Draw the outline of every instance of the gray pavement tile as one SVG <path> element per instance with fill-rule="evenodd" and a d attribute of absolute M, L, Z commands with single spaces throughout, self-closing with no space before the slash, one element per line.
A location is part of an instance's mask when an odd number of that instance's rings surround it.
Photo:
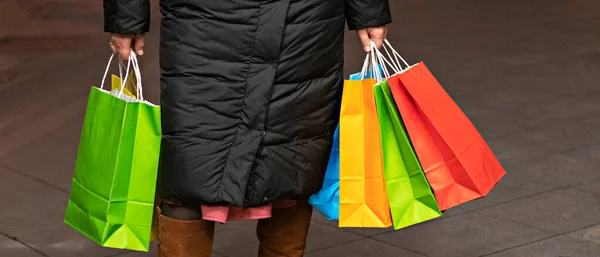
<path fill-rule="evenodd" d="M 248 256 L 248 252 L 257 253 L 258 249 L 258 241 L 255 232 L 255 226 L 256 222 L 246 221 L 240 222 L 229 222 L 222 227 L 226 230 L 219 228 L 215 236 L 214 249 L 215 251 L 228 256 Z M 361 239 L 361 236 L 338 229 L 321 223 L 316 222 L 311 225 L 307 241 L 307 251 L 314 251 L 330 247 Z M 235 229 L 226 229 L 230 224 L 234 224 Z M 247 223 L 247 225 L 241 223 Z"/>
<path fill-rule="evenodd" d="M 556 186 L 549 185 L 542 182 L 534 176 L 531 176 L 523 170 L 530 168 L 526 164 L 520 163 L 515 163 L 517 164 L 504 165 L 507 173 L 491 192 L 486 196 L 480 199 L 469 202 L 462 205 L 460 207 L 470 210 L 475 210 L 496 205 L 502 203 L 518 199 L 524 197 L 555 189 Z"/>
<path fill-rule="evenodd" d="M 598 60 L 589 60 L 597 57 L 597 46 L 593 47 L 582 46 L 578 49 L 575 49 L 575 53 L 553 60 L 562 62 L 569 63 L 569 68 L 564 69 L 561 65 L 547 65 L 544 69 L 530 70 L 530 72 L 539 72 L 534 78 L 540 81 L 547 80 L 544 84 L 545 89 L 553 91 L 565 96 L 577 97 L 576 99 L 589 99 L 588 96 L 595 94 L 600 93 L 600 87 L 589 81 L 599 81 L 600 75 L 597 71 L 598 65 Z M 563 110 L 556 109 L 557 113 L 563 113 Z M 581 40 L 588 40 L 588 37 L 583 36 Z M 553 74 L 560 74 L 560 76 L 552 75 Z M 587 58 L 589 61 L 582 61 Z M 573 104 L 580 105 L 575 103 Z"/>
<path fill-rule="evenodd" d="M 69 114 L 85 108 L 85 101 L 79 102 L 73 100 L 80 99 L 88 100 L 86 96 L 89 92 L 89 81 L 87 88 L 82 82 L 82 86 L 73 86 L 74 81 L 66 82 L 64 77 L 58 81 L 50 78 L 51 74 L 47 74 L 44 78 L 40 76 L 33 78 L 36 82 L 26 81 L 22 82 L 8 88 L 4 89 L 0 95 L 0 132 L 7 133 L 19 128 L 28 123 L 39 119 L 43 116 L 56 111 L 60 111 L 61 115 L 56 117 L 54 123 L 60 123 L 69 118 Z M 96 70 L 96 76 L 101 76 L 103 70 Z M 85 79 L 85 77 L 77 77 L 79 81 Z M 71 105 L 77 102 L 77 108 Z M 61 108 L 66 106 L 72 107 L 63 109 Z M 59 73 L 66 73 L 64 69 Z M 60 84 L 64 82 L 64 87 Z"/>
<path fill-rule="evenodd" d="M 22 236 L 35 234 L 45 230 L 50 230 L 64 226 L 62 222 L 68 196 L 66 193 L 57 190 L 39 182 L 0 167 L 1 182 L 0 191 L 0 200 L 6 206 L 10 206 L 10 211 L 4 211 L 0 212 L 0 230 L 12 236 L 21 238 Z"/>
<path fill-rule="evenodd" d="M 571 151 L 570 154 L 574 156 L 584 157 L 588 159 L 600 159 L 600 143 L 596 144 L 590 145 L 576 149 Z"/>
<path fill-rule="evenodd" d="M 322 250 L 305 254 L 306 257 L 329 257 L 333 256 L 356 257 L 426 257 L 423 255 L 407 251 L 403 249 L 387 244 L 370 239 L 363 239 L 351 243 L 340 245 Z"/>
<path fill-rule="evenodd" d="M 522 162 L 530 160 L 543 158 L 553 154 L 550 150 L 537 145 L 529 144 L 523 144 L 521 140 L 515 139 L 524 133 L 520 131 L 507 136 L 503 136 L 498 138 L 485 138 L 488 144 L 501 163 L 512 162 L 510 163 Z"/>
<path fill-rule="evenodd" d="M 330 221 L 328 220 L 322 215 L 315 210 L 313 214 L 313 222 L 317 222 L 321 224 L 324 224 L 333 228 L 343 231 L 369 237 L 374 235 L 381 234 L 386 232 L 393 231 L 393 228 L 339 228 L 338 225 L 338 221 Z"/>
<path fill-rule="evenodd" d="M 600 111 L 600 103 L 595 99 L 590 98 L 565 96 L 552 102 L 530 107 L 524 111 L 524 112 L 540 119 L 552 119 L 571 120 L 588 115 L 592 115 Z"/>
<path fill-rule="evenodd" d="M 63 223 L 65 209 L 68 198 L 68 194 L 16 173 L 0 168 L 1 185 L 0 190 L 0 201 L 9 207 L 9 211 L 0 212 L 0 231 L 13 236 L 39 250 L 52 256 L 71 257 L 87 256 L 92 257 L 98 257 L 116 253 L 116 250 L 101 247 Z"/>
<path fill-rule="evenodd" d="M 8 167 L 61 188 L 64 190 L 69 190 L 73 176 L 78 147 L 78 143 L 74 142 L 47 134 L 45 136 L 35 140 L 19 149 L 15 149 L 11 154 L 0 158 L 0 164 L 4 165 Z"/>
<path fill-rule="evenodd" d="M 102 6 L 93 1 L 88 2 L 82 1 L 63 0 L 61 1 L 39 1 L 35 4 L 29 5 L 27 9 L 35 18 L 47 20 L 61 20 L 80 23 L 83 22 L 87 22 L 93 24 L 97 24 L 102 21 Z"/>
<path fill-rule="evenodd" d="M 225 256 L 235 257 L 240 256 L 257 256 L 259 246 L 258 242 L 249 242 L 241 243 L 229 242 L 229 247 L 221 246 L 220 242 L 215 240 L 214 245 L 214 251 L 219 253 Z M 223 239 L 219 241 L 230 240 L 228 239 Z"/>
<path fill-rule="evenodd" d="M 600 257 L 600 245 L 580 240 L 566 236 L 560 236 L 538 242 L 513 249 L 495 254 L 485 256 L 487 257 Z"/>
<path fill-rule="evenodd" d="M 227 256 L 254 256 L 258 251 L 258 240 L 255 233 L 256 227 L 256 221 L 231 221 L 224 225 L 220 224 L 217 225 L 213 248 L 215 252 L 218 252 Z"/>
<path fill-rule="evenodd" d="M 4 236 L 0 234 L 0 256 L 13 257 L 42 257 L 43 255 L 18 242 Z"/>
<path fill-rule="evenodd" d="M 463 98 L 455 99 L 456 102 L 459 103 L 462 108 L 469 109 L 486 108 L 496 110 L 503 110 L 512 111 L 516 113 L 533 107 L 534 106 L 542 105 L 554 102 L 561 98 L 559 94 L 557 93 L 522 87 L 504 87 L 490 89 L 485 92 L 479 92 L 475 95 Z M 495 82 L 498 83 L 507 83 L 505 82 Z"/>
<path fill-rule="evenodd" d="M 86 100 L 82 98 L 79 98 L 54 108 L 46 107 L 46 110 L 50 110 L 48 113 L 35 115 L 13 124 L 19 124 L 9 128 L 5 131 L 0 133 L 0 142 L 3 142 L 0 146 L 0 157 L 5 156 L 33 141 L 44 136 L 54 130 L 72 117 L 75 109 L 85 109 Z M 0 119 L 3 119 L 0 115 Z"/>
<path fill-rule="evenodd" d="M 85 110 L 81 109 L 79 114 L 68 120 L 58 127 L 49 133 L 56 136 L 56 137 L 78 143 L 80 139 L 85 114 Z"/>
<path fill-rule="evenodd" d="M 516 143 L 517 142 L 522 146 L 535 146 L 541 150 L 544 149 L 551 152 L 558 152 L 596 144 L 600 141 L 600 137 L 591 136 L 598 133 L 598 127 L 590 125 L 578 123 L 570 121 L 558 122 L 549 120 L 549 121 L 539 127 L 528 129 L 502 137 L 503 140 Z"/>
<path fill-rule="evenodd" d="M 600 195 L 600 180 L 595 180 L 595 181 L 582 185 L 580 185 L 573 188 L 575 189 L 593 193 Z"/>
<path fill-rule="evenodd" d="M 329 221 L 322 215 L 315 210 L 315 212 L 313 215 L 313 222 L 317 222 L 343 231 L 367 237 L 372 237 L 381 234 L 394 231 L 393 227 L 385 228 L 338 228 L 338 221 Z M 460 206 L 458 206 L 444 212 L 443 216 L 436 219 L 424 222 L 420 225 L 435 221 L 441 219 L 443 219 L 462 214 L 468 210 Z"/>
<path fill-rule="evenodd" d="M 117 249 L 102 247 L 70 227 L 65 225 L 52 229 L 42 230 L 34 234 L 25 235 L 21 238 L 37 249 L 50 256 L 71 257 L 79 257 L 83 256 L 88 257 L 102 257 L 119 253 L 124 251 Z M 59 224 L 58 219 L 53 222 Z"/>
<path fill-rule="evenodd" d="M 453 217 L 388 233 L 374 237 L 374 239 L 383 241 L 410 250 L 422 253 L 430 257 L 474 257 L 519 245 L 531 242 L 550 236 L 549 233 L 529 227 L 483 215 L 475 213 L 469 213 Z"/>
<path fill-rule="evenodd" d="M 553 185 L 557 187 L 563 187 L 592 181 L 600 177 L 600 158 L 592 158 L 584 154 L 590 149 L 584 148 L 564 153 L 558 153 L 534 160 L 530 160 L 522 163 L 521 168 L 513 171 L 519 174 L 533 179 L 544 184 Z"/>
<path fill-rule="evenodd" d="M 518 112 L 502 110 L 488 110 L 484 108 L 478 108 L 476 109 L 465 109 L 464 111 L 469 117 L 480 132 L 485 137 L 498 137 L 516 132 L 522 130 L 538 127 L 548 122 L 548 118 L 537 115 L 529 115 L 523 112 Z"/>
<path fill-rule="evenodd" d="M 562 233 L 577 230 L 591 225 L 600 224 L 600 196 L 589 193 L 576 191 L 569 189 L 564 189 L 546 193 L 517 201 L 492 207 L 481 211 L 484 214 L 529 225 L 541 229 L 558 233 Z"/>
<path fill-rule="evenodd" d="M 596 126 L 600 126 L 600 112 L 597 112 L 590 114 L 579 117 L 576 120 L 579 122 Z M 595 96 L 600 98 L 600 95 L 595 95 Z"/>
<path fill-rule="evenodd" d="M 317 223 L 314 223 L 311 227 L 307 241 L 307 247 L 306 251 L 315 251 L 343 244 L 364 238 L 363 236 L 360 236 L 341 229 L 328 226 Z"/>
<path fill-rule="evenodd" d="M 584 228 L 580 230 L 573 232 L 567 235 L 578 239 L 580 239 L 592 242 L 597 244 L 600 245 L 600 225 L 597 225 L 585 228 Z"/>
<path fill-rule="evenodd" d="M 239 232 L 244 231 L 250 233 L 254 238 L 254 232 L 256 228 L 256 221 L 230 221 L 225 224 L 217 223 L 216 222 L 216 226 L 215 230 L 216 234 L 227 232 L 237 231 Z"/>
<path fill-rule="evenodd" d="M 106 256 L 107 257 L 156 257 L 158 254 L 157 249 L 155 244 L 153 244 L 151 248 L 148 252 L 132 251 L 121 251 L 121 252 L 114 255 Z"/>

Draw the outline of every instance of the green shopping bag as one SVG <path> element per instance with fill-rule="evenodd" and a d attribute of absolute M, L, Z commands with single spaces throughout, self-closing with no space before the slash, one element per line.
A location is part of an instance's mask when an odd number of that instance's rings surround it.
<path fill-rule="evenodd" d="M 143 100 L 141 81 L 137 60 L 133 54 L 130 61 L 137 79 L 137 99 L 123 93 L 123 86 L 117 85 L 121 90 L 106 91 L 101 88 L 92 87 L 87 107 L 79 148 L 69 202 L 66 211 L 64 222 L 101 245 L 106 247 L 144 251 L 149 251 L 154 206 L 161 132 L 159 107 Z M 114 84 L 122 81 L 113 79 Z M 129 68 L 128 64 L 126 77 L 128 77 Z"/>
<path fill-rule="evenodd" d="M 375 95 L 381 132 L 384 161 L 384 175 L 386 182 L 388 196 L 394 227 L 396 230 L 436 218 L 441 216 L 436 200 L 422 169 L 411 143 L 392 95 L 390 87 L 387 81 L 384 81 L 375 86 Z"/>

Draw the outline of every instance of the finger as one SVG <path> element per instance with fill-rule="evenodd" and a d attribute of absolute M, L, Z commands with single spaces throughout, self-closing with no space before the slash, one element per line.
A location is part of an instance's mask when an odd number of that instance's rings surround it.
<path fill-rule="evenodd" d="M 363 47 L 363 50 L 368 53 L 371 51 L 371 47 L 369 34 L 367 30 L 368 29 L 362 29 L 357 31 L 359 37 Z"/>
<path fill-rule="evenodd" d="M 119 51 L 120 58 L 125 61 L 128 60 L 129 60 L 130 52 L 131 54 L 131 49 L 129 48 L 119 48 L 118 53 Z"/>
<path fill-rule="evenodd" d="M 117 49 L 115 40 L 115 36 L 112 36 L 112 34 L 109 41 L 109 45 L 113 53 L 117 53 Z"/>
<path fill-rule="evenodd" d="M 134 49 L 138 56 L 142 56 L 144 54 L 143 47 L 144 49 L 145 40 L 145 36 L 144 34 L 140 34 L 135 37 L 134 48 Z"/>
<path fill-rule="evenodd" d="M 117 47 L 118 52 L 122 60 L 128 60 L 129 58 L 130 53 L 132 45 L 132 39 L 129 37 L 119 37 L 119 38 L 116 45 Z"/>
<path fill-rule="evenodd" d="M 383 39 L 385 38 L 385 32 L 386 32 L 384 27 L 377 27 L 379 28 L 374 28 L 370 30 L 370 36 L 371 40 L 373 40 L 377 48 L 380 49 L 383 43 Z"/>

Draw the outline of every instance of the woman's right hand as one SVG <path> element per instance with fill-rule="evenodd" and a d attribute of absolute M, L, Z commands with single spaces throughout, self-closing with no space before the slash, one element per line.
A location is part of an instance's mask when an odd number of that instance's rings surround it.
<path fill-rule="evenodd" d="M 110 46 L 114 53 L 119 54 L 120 58 L 124 60 L 128 60 L 130 53 L 132 49 L 135 51 L 138 56 L 142 56 L 144 54 L 143 47 L 144 49 L 145 34 L 119 34 L 111 33 Z"/>

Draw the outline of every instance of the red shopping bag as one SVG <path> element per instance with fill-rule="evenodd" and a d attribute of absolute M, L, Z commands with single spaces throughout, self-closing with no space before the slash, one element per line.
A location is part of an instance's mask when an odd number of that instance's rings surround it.
<path fill-rule="evenodd" d="M 485 141 L 472 123 L 451 98 L 431 73 L 422 62 L 388 79 L 395 100 L 397 104 L 416 152 L 441 210 L 445 210 L 458 205 L 487 195 L 505 174 L 505 171 Z"/>

